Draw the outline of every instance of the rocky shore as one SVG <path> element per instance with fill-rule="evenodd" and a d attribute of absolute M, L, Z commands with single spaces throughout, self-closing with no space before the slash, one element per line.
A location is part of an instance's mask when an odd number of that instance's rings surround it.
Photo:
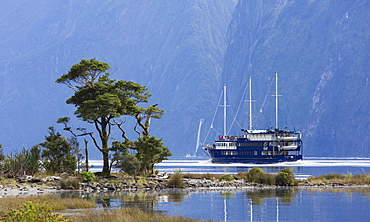
<path fill-rule="evenodd" d="M 26 176 L 28 177 L 17 178 L 14 183 L 4 185 L 0 185 L 0 197 L 28 195 L 54 194 L 69 190 L 62 190 L 58 184 L 62 177 L 53 177 L 39 178 Z M 94 182 L 80 183 L 80 191 L 89 193 L 115 191 L 128 191 L 149 190 L 151 191 L 169 189 L 174 189 L 175 187 L 168 185 L 168 179 L 151 178 L 147 178 L 144 183 L 129 182 L 130 180 L 109 180 L 105 179 L 100 182 Z M 276 188 L 277 186 L 246 182 L 245 180 L 221 181 L 217 181 L 205 179 L 183 179 L 183 186 L 179 189 L 191 189 L 204 188 L 209 189 L 226 188 L 230 189 L 247 188 Z M 343 187 L 352 187 L 352 184 L 336 183 L 311 183 L 305 180 L 299 182 L 298 187 L 318 187 L 322 188 Z"/>
<path fill-rule="evenodd" d="M 124 182 L 118 183 L 112 183 L 108 182 L 100 183 L 81 183 L 81 189 L 87 192 L 112 191 L 135 190 L 153 190 L 172 189 L 176 187 L 168 185 L 166 181 L 162 180 L 163 181 L 150 181 L 140 186 L 136 183 L 128 183 Z M 244 180 L 236 180 L 227 182 L 225 181 L 216 181 L 201 179 L 184 179 L 184 185 L 181 189 L 194 188 L 235 188 L 233 189 L 242 188 L 274 188 L 279 186 L 277 186 L 260 184 L 256 183 L 245 182 Z M 333 183 L 310 183 L 307 181 L 301 181 L 297 187 L 321 187 L 325 188 L 334 187 L 349 187 L 353 184 Z"/>

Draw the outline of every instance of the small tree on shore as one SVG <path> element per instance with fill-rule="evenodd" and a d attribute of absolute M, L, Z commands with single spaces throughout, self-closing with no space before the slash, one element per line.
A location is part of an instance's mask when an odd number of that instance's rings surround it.
<path fill-rule="evenodd" d="M 154 167 L 156 163 L 160 163 L 164 160 L 168 159 L 167 157 L 172 155 L 167 147 L 163 145 L 163 144 L 162 140 L 157 138 L 153 136 L 149 137 L 140 137 L 137 139 L 139 140 L 134 142 L 134 145 L 137 152 L 136 155 L 137 159 L 140 160 L 141 164 L 141 171 L 145 174 L 153 173 Z"/>
<path fill-rule="evenodd" d="M 59 133 L 55 131 L 54 127 L 49 127 L 49 135 L 45 137 L 45 142 L 39 144 L 42 154 L 41 153 L 43 167 L 45 168 L 47 172 L 52 173 L 60 173 L 64 172 L 71 173 L 75 173 L 77 161 L 76 158 L 73 154 L 73 148 L 66 138 Z"/>

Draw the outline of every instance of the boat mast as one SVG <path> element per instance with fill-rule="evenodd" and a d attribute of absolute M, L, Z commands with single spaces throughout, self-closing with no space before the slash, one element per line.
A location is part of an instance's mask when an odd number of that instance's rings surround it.
<path fill-rule="evenodd" d="M 227 117 L 226 110 L 226 106 L 227 108 L 226 102 L 227 104 L 226 97 L 226 84 L 224 84 L 224 102 L 223 106 L 224 110 L 224 124 L 223 135 L 226 136 L 226 115 Z"/>
<path fill-rule="evenodd" d="M 279 97 L 278 92 L 278 72 L 276 71 L 276 93 L 275 91 L 276 95 L 275 93 L 276 101 L 276 114 L 275 112 L 276 116 L 276 124 L 275 129 L 279 129 L 278 114 L 278 95 Z"/>
<path fill-rule="evenodd" d="M 251 86 L 252 82 L 252 78 L 250 76 L 249 81 L 249 103 L 250 101 L 249 108 L 249 114 L 250 112 L 249 119 L 250 125 L 249 129 L 251 130 L 253 129 L 252 120 L 252 84 Z"/>

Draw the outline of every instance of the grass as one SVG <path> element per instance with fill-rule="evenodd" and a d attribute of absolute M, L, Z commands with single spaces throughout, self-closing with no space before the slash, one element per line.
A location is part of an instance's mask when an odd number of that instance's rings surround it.
<path fill-rule="evenodd" d="M 182 217 L 178 217 L 153 213 L 149 213 L 141 211 L 137 208 L 123 208 L 119 209 L 111 210 L 98 211 L 100 212 L 95 211 L 91 211 L 85 212 L 83 216 L 79 215 L 68 217 L 67 218 L 75 222 L 83 222 L 87 221 L 94 222 L 98 222 L 102 221 L 107 222 L 144 222 L 142 221 L 149 222 L 194 222 L 200 220 L 196 220 Z"/>
<path fill-rule="evenodd" d="M 16 209 L 20 208 L 23 204 L 29 201 L 36 202 L 48 202 L 53 209 L 54 210 L 76 209 L 85 208 L 94 208 L 96 207 L 95 203 L 84 199 L 74 198 L 63 198 L 53 195 L 40 195 L 36 196 L 13 197 L 1 198 L 0 205 L 0 216 L 1 216 L 7 213 L 12 209 Z"/>
<path fill-rule="evenodd" d="M 174 174 L 169 178 L 168 185 L 170 185 L 172 187 L 176 188 L 180 188 L 184 187 L 184 184 L 182 180 L 183 176 L 180 172 Z"/>
<path fill-rule="evenodd" d="M 199 220 L 188 219 L 188 218 L 157 214 L 157 213 L 144 212 L 137 208 L 124 208 L 112 210 L 97 210 L 95 203 L 85 199 L 73 198 L 63 198 L 53 195 L 42 195 L 38 196 L 12 197 L 2 198 L 0 204 L 0 217 L 1 217 L 10 212 L 11 209 L 16 210 L 21 208 L 26 203 L 30 201 L 35 202 L 42 203 L 46 202 L 53 210 L 57 214 L 62 214 L 65 209 L 86 209 L 74 214 L 69 215 L 62 218 L 78 222 L 80 221 L 101 222 L 99 221 L 110 222 L 122 221 L 127 222 L 137 222 L 141 221 L 156 222 L 194 222 Z"/>
<path fill-rule="evenodd" d="M 306 180 L 311 183 L 339 183 L 357 185 L 370 185 L 370 175 L 368 174 L 361 174 L 357 175 L 347 174 L 325 174 L 327 175 L 323 175 L 314 177 L 310 177 Z"/>
<path fill-rule="evenodd" d="M 218 180 L 220 179 L 222 175 L 214 174 L 208 174 L 210 173 L 203 174 L 199 174 L 185 173 L 184 175 L 183 173 L 183 178 L 192 179 L 203 179 L 214 180 Z"/>

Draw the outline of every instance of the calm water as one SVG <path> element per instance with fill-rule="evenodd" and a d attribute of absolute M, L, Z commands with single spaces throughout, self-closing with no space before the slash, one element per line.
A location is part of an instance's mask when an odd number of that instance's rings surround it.
<path fill-rule="evenodd" d="M 114 208 L 128 206 L 136 206 L 146 211 L 152 211 L 179 216 L 183 216 L 196 219 L 220 221 L 368 221 L 370 218 L 370 188 L 337 188 L 324 189 L 314 188 L 310 189 L 306 188 L 280 188 L 276 189 L 265 189 L 197 190 L 150 192 L 142 192 L 130 193 L 126 192 L 114 193 L 95 194 L 95 199 L 99 207 Z"/>
<path fill-rule="evenodd" d="M 370 221 L 370 188 L 330 188 L 325 189 L 319 188 L 289 188 L 267 189 L 245 189 L 221 189 L 211 190 L 207 189 L 164 191 L 159 192 L 115 193 L 95 194 L 95 198 L 99 206 L 110 208 L 126 206 L 137 206 L 146 211 L 154 211 L 167 214 L 204 220 L 225 221 Z M 307 158 L 302 161 L 294 163 L 283 163 L 270 165 L 240 164 L 213 164 L 206 160 L 193 159 L 171 160 L 163 162 L 157 166 L 158 171 L 171 173 L 180 169 L 182 172 L 201 173 L 216 173 L 220 174 L 233 173 L 240 171 L 246 171 L 258 165 L 267 173 L 277 173 L 286 167 L 292 169 L 297 178 L 333 173 L 355 174 L 370 173 L 370 159 L 357 159 L 351 158 L 337 159 Z M 100 166 L 96 165 L 95 170 Z"/>

